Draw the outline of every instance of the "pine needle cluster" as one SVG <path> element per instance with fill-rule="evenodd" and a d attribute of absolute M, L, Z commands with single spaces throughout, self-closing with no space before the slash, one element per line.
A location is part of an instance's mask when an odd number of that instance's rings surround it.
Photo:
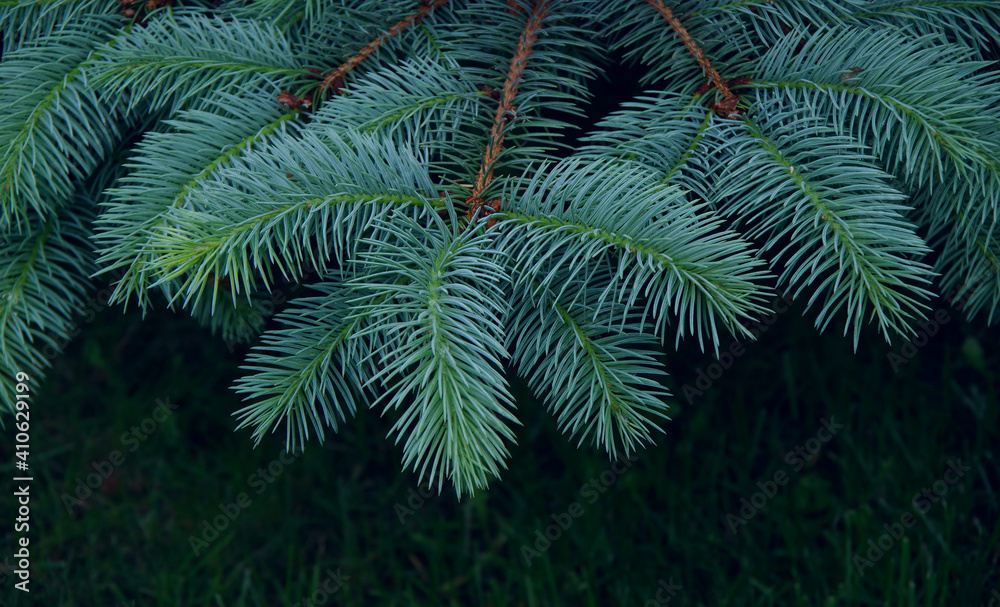
<path fill-rule="evenodd" d="M 715 352 L 727 334 L 742 336 L 778 290 L 804 301 L 820 331 L 834 323 L 858 341 L 869 324 L 887 339 L 911 336 L 937 294 L 962 290 L 963 312 L 994 322 L 1000 303 L 1000 61 L 1000 6 L 993 0 L 225 0 L 0 0 L 0 398 L 9 407 L 17 370 L 37 378 L 66 343 L 98 279 L 114 280 L 109 304 L 183 309 L 227 339 L 256 341 L 234 386 L 247 403 L 234 415 L 258 440 L 280 427 L 291 450 L 333 432 L 361 407 L 389 411 L 404 460 L 424 481 L 469 495 L 501 474 L 519 423 L 510 380 L 522 377 L 570 437 L 620 458 L 651 442 L 668 414 L 663 345 L 688 337 Z M 600 121 L 572 147 L 566 135 L 587 109 L 615 55 L 642 72 L 643 93 Z M 265 303 L 279 284 L 307 282 L 312 291 L 270 319 Z"/>

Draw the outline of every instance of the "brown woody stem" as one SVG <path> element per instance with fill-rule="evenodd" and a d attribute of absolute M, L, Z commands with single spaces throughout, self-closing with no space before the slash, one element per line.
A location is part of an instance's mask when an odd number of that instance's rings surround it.
<path fill-rule="evenodd" d="M 711 63 L 695 40 L 691 36 L 681 22 L 661 0 L 646 0 L 650 5 L 670 24 L 707 75 L 712 84 L 722 93 L 724 100 L 718 107 L 734 110 L 739 97 L 729 89 L 718 72 Z"/>
<path fill-rule="evenodd" d="M 325 76 L 320 87 L 320 92 L 325 92 L 332 87 L 336 93 L 343 85 L 343 80 L 346 74 L 393 37 L 417 23 L 436 8 L 445 4 L 450 0 L 421 0 L 420 6 L 415 13 L 402 19 L 364 47 L 335 70 Z"/>
<path fill-rule="evenodd" d="M 469 197 L 470 205 L 466 217 L 471 217 L 484 202 L 480 197 L 493 180 L 493 166 L 502 151 L 506 133 L 508 119 L 514 116 L 516 108 L 513 102 L 516 96 L 521 79 L 548 8 L 549 0 L 542 0 L 535 3 L 535 7 L 528 19 L 520 36 L 517 48 L 512 58 L 503 86 L 483 159 Z"/>

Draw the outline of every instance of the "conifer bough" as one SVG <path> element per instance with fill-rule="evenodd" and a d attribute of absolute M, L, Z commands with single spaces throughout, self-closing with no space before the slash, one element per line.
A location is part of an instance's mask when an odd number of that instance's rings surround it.
<path fill-rule="evenodd" d="M 227 339 L 257 340 L 234 387 L 247 401 L 236 417 L 257 439 L 282 427 L 290 450 L 334 431 L 360 406 L 392 412 L 392 433 L 421 480 L 468 495 L 500 474 L 519 425 L 508 377 L 522 376 L 569 436 L 621 457 L 652 441 L 668 412 L 662 345 L 689 335 L 714 352 L 726 334 L 742 335 L 778 289 L 806 301 L 820 331 L 834 321 L 857 341 L 868 324 L 888 339 L 912 336 L 936 293 L 959 292 L 967 315 L 994 321 L 1000 301 L 997 213 L 1000 196 L 1000 8 L 994 0 L 685 0 L 392 0 L 231 0 L 220 4 L 190 0 L 0 0 L 0 224 L 1 396 L 9 408 L 17 370 L 36 378 L 70 339 L 97 280 L 113 281 L 112 304 L 182 308 Z M 582 119 L 614 56 L 642 69 L 645 92 L 601 120 L 575 145 L 566 144 L 567 117 Z M 267 320 L 269 293 L 291 283 L 308 283 L 314 292 Z"/>

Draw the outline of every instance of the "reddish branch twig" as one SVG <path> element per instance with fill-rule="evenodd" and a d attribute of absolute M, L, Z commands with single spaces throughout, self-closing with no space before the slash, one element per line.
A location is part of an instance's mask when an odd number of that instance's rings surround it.
<path fill-rule="evenodd" d="M 707 75 L 712 84 L 721 92 L 723 99 L 713 106 L 719 115 L 728 116 L 736 112 L 738 102 L 740 97 L 731 91 L 705 54 L 680 21 L 674 15 L 670 8 L 666 6 L 661 0 L 646 0 L 670 24 Z"/>
<path fill-rule="evenodd" d="M 549 0 L 542 0 L 535 3 L 535 7 L 528 19 L 520 36 L 516 50 L 512 58 L 503 86 L 483 159 L 467 202 L 470 206 L 465 216 L 470 219 L 476 211 L 485 204 L 494 211 L 499 210 L 500 199 L 494 199 L 487 203 L 482 200 L 481 195 L 491 183 L 494 176 L 493 167 L 503 148 L 508 121 L 516 116 L 516 107 L 513 102 L 516 96 L 522 75 L 527 65 L 534 43 L 537 41 L 542 22 L 547 14 Z M 516 8 L 516 4 L 508 2 L 508 6 L 512 6 Z"/>
<path fill-rule="evenodd" d="M 323 93 L 332 88 L 334 93 L 338 92 L 343 86 L 346 74 L 366 58 L 373 53 L 390 38 L 397 35 L 420 21 L 437 7 L 447 4 L 448 0 L 421 0 L 420 5 L 417 12 L 402 19 L 364 47 L 335 70 L 324 76 L 319 92 Z"/>

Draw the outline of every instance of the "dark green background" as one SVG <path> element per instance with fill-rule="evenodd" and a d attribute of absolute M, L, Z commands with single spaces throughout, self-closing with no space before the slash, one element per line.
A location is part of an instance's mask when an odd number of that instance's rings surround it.
<path fill-rule="evenodd" d="M 385 437 L 392 420 L 366 410 L 323 445 L 314 444 L 259 493 L 247 478 L 280 455 L 283 436 L 270 436 L 255 450 L 248 431 L 234 432 L 238 396 L 229 389 L 246 348 L 231 349 L 181 315 L 103 310 L 70 345 L 32 401 L 32 578 L 30 599 L 4 581 L 4 605 L 103 606 L 134 605 L 292 606 L 311 595 L 328 570 L 340 570 L 349 580 L 327 605 L 647 605 L 663 579 L 683 586 L 668 605 L 985 605 L 1000 579 L 996 462 L 998 329 L 966 323 L 940 299 L 931 305 L 948 311 L 951 320 L 896 374 L 886 356 L 901 349 L 869 331 L 855 354 L 849 340 L 831 332 L 819 336 L 798 304 L 775 323 L 706 393 L 688 406 L 680 393 L 713 358 L 689 342 L 665 357 L 677 401 L 664 434 L 592 504 L 579 489 L 611 467 L 607 457 L 588 445 L 578 448 L 557 431 L 550 415 L 533 401 L 519 403 L 520 427 L 507 472 L 488 491 L 459 503 L 452 492 L 407 505 L 418 477 L 400 469 L 401 449 Z M 953 457 L 973 468 L 859 579 L 851 555 L 912 508 L 912 497 L 941 477 Z M 253 502 L 198 558 L 188 538 L 243 491 Z M 61 498 L 116 449 L 124 452 L 125 462 L 83 505 L 68 512 Z M 585 511 L 529 568 L 522 557 L 522 548 L 576 500 Z M 734 536 L 725 519 L 781 469 L 790 479 Z M 160 398 L 180 406 L 133 454 L 122 448 L 121 434 L 151 414 Z M 817 435 L 824 417 L 845 425 L 800 472 L 785 462 L 785 454 Z M 3 441 L 4 474 L 12 473 L 11 439 Z M 2 499 L 2 520 L 13 521 L 12 499 Z M 12 546 L 12 525 L 3 524 L 1 546 Z"/>

